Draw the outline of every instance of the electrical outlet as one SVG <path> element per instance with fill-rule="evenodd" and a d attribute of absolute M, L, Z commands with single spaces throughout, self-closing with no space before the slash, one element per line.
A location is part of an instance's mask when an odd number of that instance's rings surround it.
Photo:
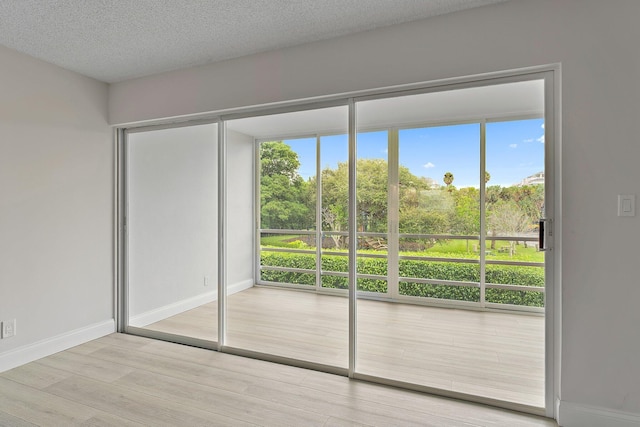
<path fill-rule="evenodd" d="M 205 275 L 204 278 L 204 285 L 205 287 L 209 286 L 210 282 L 210 276 Z"/>
<path fill-rule="evenodd" d="M 3 339 L 12 337 L 16 335 L 16 319 L 11 319 L 13 320 L 4 321 L 2 322 L 2 326 L 1 330 Z"/>

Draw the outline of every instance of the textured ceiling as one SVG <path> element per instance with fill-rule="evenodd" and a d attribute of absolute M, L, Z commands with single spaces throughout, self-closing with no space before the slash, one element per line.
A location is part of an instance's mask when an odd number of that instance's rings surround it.
<path fill-rule="evenodd" d="M 79 73 L 107 82 L 114 82 L 195 65 L 199 65 L 324 39 L 504 1 L 500 0 L 0 0 L 0 44 Z"/>

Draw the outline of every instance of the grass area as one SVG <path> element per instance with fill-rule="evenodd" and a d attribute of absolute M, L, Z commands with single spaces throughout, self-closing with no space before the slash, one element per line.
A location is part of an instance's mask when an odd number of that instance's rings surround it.
<path fill-rule="evenodd" d="M 272 236 L 267 236 L 261 237 L 261 246 L 283 247 L 287 247 L 291 248 L 296 246 L 292 245 L 291 244 L 290 240 L 300 236 L 297 235 L 276 235 Z"/>
<path fill-rule="evenodd" d="M 455 240 L 445 240 L 437 243 L 432 247 L 424 251 L 401 251 L 401 255 L 414 256 L 430 256 L 448 258 L 478 258 L 477 249 L 479 245 L 477 241 Z M 544 262 L 544 253 L 537 250 L 531 241 L 526 249 L 521 241 L 520 244 L 515 246 L 515 254 L 509 255 L 509 242 L 505 241 L 497 241 L 494 250 L 489 248 L 491 242 L 487 242 L 487 250 L 486 259 L 491 260 L 505 260 L 531 262 Z M 261 246 L 305 249 L 303 248 L 315 249 L 296 239 L 300 235 L 276 235 L 261 237 Z M 387 253 L 385 251 L 364 250 L 360 252 Z"/>
<path fill-rule="evenodd" d="M 509 250 L 510 242 L 506 241 L 496 241 L 494 250 L 490 248 L 491 242 L 487 241 L 487 246 L 486 259 L 491 260 L 506 260 L 532 262 L 544 262 L 544 253 L 537 250 L 534 242 L 528 242 L 528 246 L 526 249 L 521 241 L 515 245 L 515 253 L 510 255 Z M 402 252 L 403 255 L 421 255 L 428 254 L 432 256 L 470 258 L 479 258 L 477 250 L 480 244 L 476 241 L 469 241 L 467 246 L 467 240 L 445 240 L 437 243 L 429 249 L 423 252 L 414 253 L 412 252 Z"/>

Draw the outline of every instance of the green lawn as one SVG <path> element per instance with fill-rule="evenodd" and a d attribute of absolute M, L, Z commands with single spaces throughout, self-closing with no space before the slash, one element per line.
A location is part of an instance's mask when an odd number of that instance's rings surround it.
<path fill-rule="evenodd" d="M 430 256 L 448 258 L 478 258 L 477 248 L 479 242 L 470 240 L 467 245 L 467 240 L 445 240 L 437 243 L 432 247 L 424 251 L 402 251 L 400 254 L 410 256 Z M 521 241 L 516 247 L 515 253 L 511 256 L 508 250 L 509 246 L 509 242 L 503 241 L 497 241 L 494 250 L 489 249 L 490 242 L 486 242 L 488 247 L 487 252 L 486 259 L 493 260 L 505 260 L 531 262 L 544 262 L 544 253 L 537 251 L 533 242 L 529 242 L 526 249 Z M 302 236 L 296 235 L 276 235 L 276 236 L 261 237 L 261 246 L 271 247 L 296 248 L 300 249 L 302 248 L 315 249 L 298 240 L 291 240 Z M 386 251 L 364 250 L 360 252 L 385 253 Z"/>
<path fill-rule="evenodd" d="M 288 247 L 292 248 L 295 247 L 295 244 L 292 245 L 289 241 L 295 238 L 300 236 L 297 235 L 277 235 L 271 236 L 261 237 L 261 246 L 282 247 Z"/>

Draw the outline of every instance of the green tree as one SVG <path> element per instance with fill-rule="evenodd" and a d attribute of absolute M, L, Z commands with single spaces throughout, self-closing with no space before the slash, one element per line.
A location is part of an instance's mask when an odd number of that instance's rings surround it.
<path fill-rule="evenodd" d="M 347 163 L 339 163 L 337 169 L 327 168 L 323 169 L 321 173 L 322 181 L 322 205 L 321 209 L 322 217 L 322 229 L 332 231 L 348 231 L 348 167 Z M 344 248 L 346 241 L 344 236 L 333 235 L 329 234 L 336 248 Z"/>
<path fill-rule="evenodd" d="M 387 201 L 388 173 L 388 168 L 387 161 L 382 159 L 357 159 L 356 195 L 358 208 L 358 229 L 367 232 L 387 232 L 387 211 L 388 205 Z"/>
<path fill-rule="evenodd" d="M 458 190 L 453 193 L 455 204 L 455 214 L 452 223 L 452 231 L 457 234 L 470 235 L 475 235 L 479 234 L 480 226 L 480 208 L 479 204 L 480 200 L 478 189 L 473 187 L 466 187 Z"/>
<path fill-rule="evenodd" d="M 488 226 L 494 236 L 500 234 L 511 236 L 515 236 L 519 233 L 526 231 L 529 227 L 530 223 L 529 218 L 525 211 L 515 201 L 502 201 L 495 204 L 488 216 Z M 510 242 L 510 256 L 514 255 L 516 240 Z"/>
<path fill-rule="evenodd" d="M 300 164 L 297 153 L 288 145 L 281 141 L 273 141 L 271 142 L 263 142 L 260 146 L 260 168 L 261 177 L 272 176 L 286 176 L 291 182 L 300 177 L 298 171 Z"/>
<path fill-rule="evenodd" d="M 433 179 L 413 175 L 406 166 L 400 166 L 399 173 L 399 229 L 400 233 L 424 234 L 444 234 L 449 232 L 451 214 L 454 204 L 451 194 L 437 187 Z M 431 238 L 427 239 L 401 239 L 401 250 L 424 250 L 434 246 L 438 239 Z"/>
<path fill-rule="evenodd" d="M 480 196 L 479 189 L 472 187 L 465 187 L 452 192 L 455 204 L 451 221 L 451 232 L 460 235 L 479 235 L 480 231 Z M 467 238 L 466 242 L 467 248 L 467 252 L 469 252 L 469 241 Z"/>
<path fill-rule="evenodd" d="M 387 232 L 388 192 L 388 165 L 385 159 L 358 159 L 357 164 L 356 190 L 357 194 L 358 230 L 376 232 Z M 411 173 L 407 167 L 400 166 L 399 171 L 401 223 L 406 223 L 405 230 L 410 229 L 414 232 L 440 233 L 443 227 L 439 225 L 435 231 L 428 224 L 442 224 L 441 216 L 421 223 L 420 217 L 425 221 L 425 206 L 433 208 L 435 204 L 425 203 L 425 194 L 433 193 L 442 194 L 441 190 L 430 190 L 434 183 L 429 178 L 419 177 Z M 342 231 L 347 229 L 348 211 L 348 163 L 339 163 L 336 169 L 327 168 L 322 171 L 322 192 L 323 204 L 322 208 L 323 228 L 334 231 Z M 423 224 L 418 230 L 419 224 Z"/>
<path fill-rule="evenodd" d="M 450 223 L 449 217 L 447 213 L 431 210 L 425 210 L 411 207 L 400 210 L 400 232 L 403 233 L 426 234 L 441 234 L 446 233 Z"/>
<path fill-rule="evenodd" d="M 356 193 L 358 217 L 358 228 L 363 231 L 376 232 L 385 232 L 387 227 L 387 189 L 388 181 L 387 162 L 382 159 L 358 159 L 357 164 Z M 333 215 L 330 221 L 325 221 L 325 225 L 334 231 L 338 225 L 342 231 L 346 229 L 348 202 L 348 166 L 347 162 L 341 162 L 336 169 L 326 169 L 322 171 L 323 189 L 323 209 L 328 208 Z M 334 217 L 339 222 L 333 222 Z"/>
<path fill-rule="evenodd" d="M 297 171 L 300 165 L 297 153 L 289 146 L 281 141 L 263 142 L 260 147 L 260 169 L 261 228 L 270 229 L 307 229 L 313 227 L 313 213 L 309 206 L 312 193 L 309 189 L 309 183 L 304 181 Z"/>
<path fill-rule="evenodd" d="M 446 172 L 444 175 L 443 180 L 444 182 L 448 187 L 451 186 L 454 180 L 454 175 L 450 172 Z"/>
<path fill-rule="evenodd" d="M 527 231 L 532 228 L 537 222 L 541 215 L 544 204 L 544 185 L 540 184 L 503 187 L 497 185 L 487 187 L 486 190 L 485 200 L 488 213 L 493 211 L 498 204 L 511 203 L 516 204 L 522 212 L 526 215 L 527 227 L 522 231 Z M 495 229 L 489 229 L 492 237 L 496 237 L 499 231 Z M 495 249 L 496 240 L 491 240 L 491 249 Z"/>

